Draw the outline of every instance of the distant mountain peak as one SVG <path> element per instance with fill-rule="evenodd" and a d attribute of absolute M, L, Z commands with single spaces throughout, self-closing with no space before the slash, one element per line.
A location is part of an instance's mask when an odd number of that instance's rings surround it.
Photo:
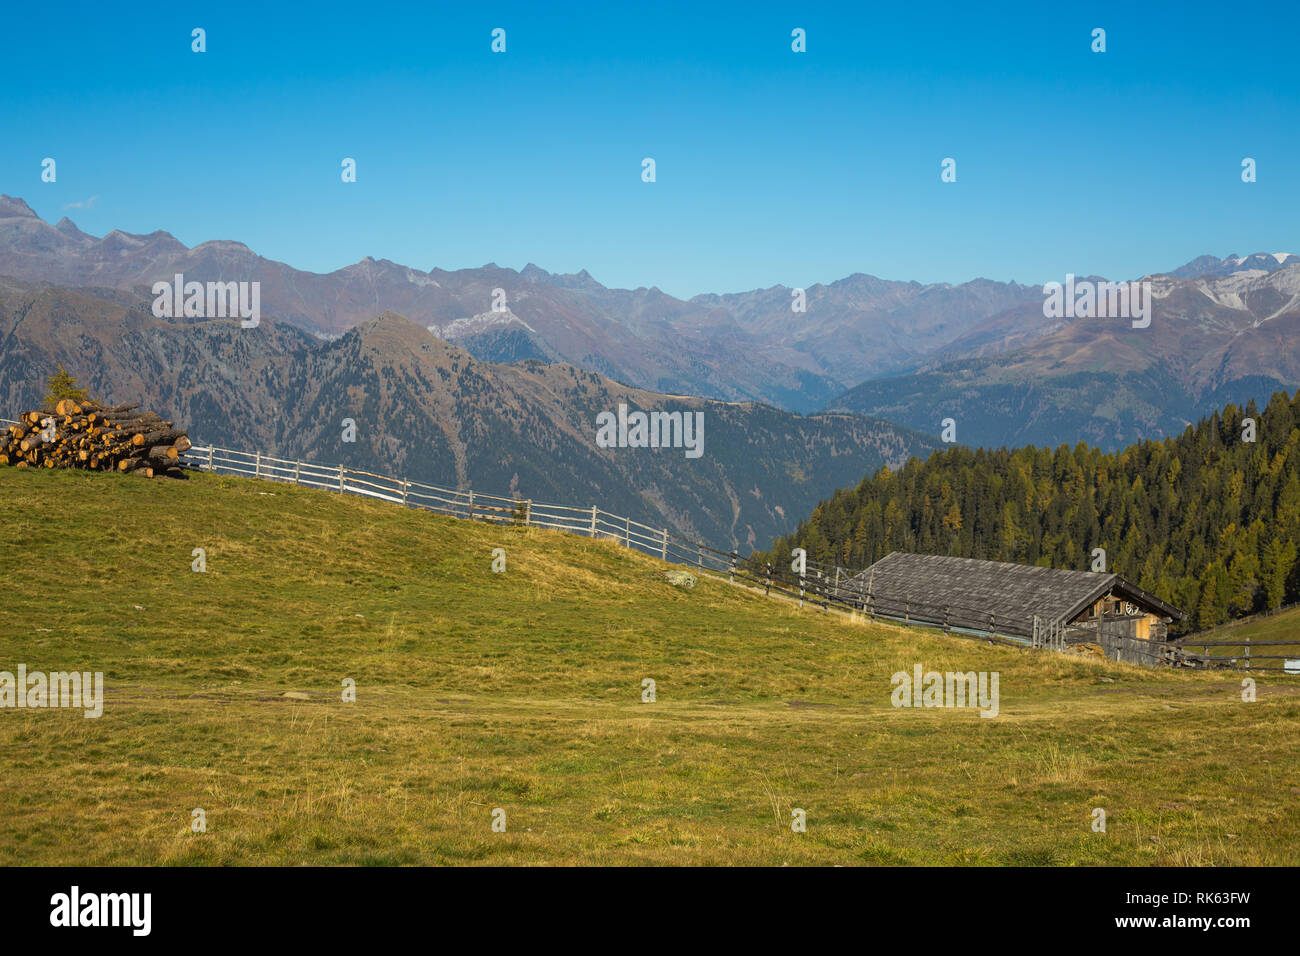
<path fill-rule="evenodd" d="M 565 274 L 549 274 L 548 281 L 559 288 L 589 292 L 602 292 L 606 288 L 584 268 L 577 273 Z"/>
<path fill-rule="evenodd" d="M 93 238 L 78 228 L 74 222 L 66 216 L 61 218 L 54 228 L 62 234 L 70 238 L 80 240 L 92 240 Z"/>
<path fill-rule="evenodd" d="M 428 331 L 440 339 L 451 342 L 459 342 L 467 338 L 504 328 L 515 327 L 529 333 L 536 333 L 532 327 L 508 308 L 501 311 L 493 311 L 480 313 L 473 316 L 458 318 L 448 323 L 428 325 Z"/>
<path fill-rule="evenodd" d="M 22 198 L 9 196 L 5 194 L 0 194 L 0 218 L 12 218 L 16 217 L 27 218 L 40 218 Z"/>
<path fill-rule="evenodd" d="M 193 252 L 208 251 L 241 252 L 253 254 L 252 250 L 244 243 L 234 240 L 209 240 L 194 247 Z M 170 234 L 161 231 L 151 234 L 151 236 L 164 236 L 171 239 Z"/>
<path fill-rule="evenodd" d="M 368 347 L 383 352 L 390 352 L 395 344 L 402 350 L 413 351 L 428 345 L 433 341 L 428 329 L 419 325 L 406 316 L 393 310 L 385 310 L 368 321 L 360 323 L 343 336 L 344 339 L 354 336 Z"/>
<path fill-rule="evenodd" d="M 360 328 L 370 328 L 384 326 L 404 327 L 416 325 L 406 316 L 393 310 L 385 310 L 366 323 L 361 324 Z"/>

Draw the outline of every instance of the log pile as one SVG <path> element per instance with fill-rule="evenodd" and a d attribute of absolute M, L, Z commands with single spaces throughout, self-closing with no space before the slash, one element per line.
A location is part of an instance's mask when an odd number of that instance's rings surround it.
<path fill-rule="evenodd" d="M 180 465 L 180 455 L 192 446 L 186 434 L 154 413 L 138 411 L 136 405 L 104 407 L 94 402 L 63 399 L 51 410 L 24 412 L 17 423 L 0 432 L 0 464 L 18 467 L 71 468 L 126 472 L 152 477 L 185 477 Z"/>

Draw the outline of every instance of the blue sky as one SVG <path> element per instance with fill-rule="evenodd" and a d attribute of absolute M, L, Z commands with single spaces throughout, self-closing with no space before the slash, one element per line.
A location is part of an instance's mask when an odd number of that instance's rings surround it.
<path fill-rule="evenodd" d="M 783 284 L 802 287 L 863 271 L 888 278 L 959 282 L 978 276 L 1038 284 L 1070 271 L 1121 278 L 1173 267 L 1199 254 L 1300 251 L 1300 109 L 1293 52 L 1300 13 L 1284 4 L 1243 12 L 1222 4 L 891 4 L 345 4 L 318 3 L 306 8 L 225 2 L 115 5 L 9 5 L 0 75 L 0 192 L 21 196 L 51 222 L 66 214 L 87 232 L 168 230 L 187 244 L 230 238 L 300 268 L 327 272 L 371 254 L 423 269 L 535 263 L 556 273 L 587 269 L 607 286 L 656 286 L 680 296 Z M 1239 165 L 1247 155 L 1258 162 L 1258 182 L 1242 184 Z M 207 30 L 208 53 L 191 53 L 190 29 Z M 358 160 L 358 182 L 340 182 L 342 158 Z M 57 183 L 40 182 L 41 159 L 57 159 Z M 1092 28 L 1107 29 L 1107 53 L 1090 52 Z M 944 157 L 957 160 L 957 183 L 939 181 Z M 794 27 L 807 30 L 808 53 L 790 51 Z M 495 27 L 507 30 L 507 53 L 489 51 Z M 657 162 L 657 183 L 641 182 L 641 159 Z"/>

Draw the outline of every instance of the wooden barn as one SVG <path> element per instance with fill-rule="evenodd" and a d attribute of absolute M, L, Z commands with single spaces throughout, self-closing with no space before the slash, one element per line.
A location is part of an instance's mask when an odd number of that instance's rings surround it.
<path fill-rule="evenodd" d="M 1004 635 L 1037 645 L 1094 642 L 1102 645 L 1111 656 L 1143 657 L 1143 649 L 1168 640 L 1167 624 L 1185 617 L 1183 612 L 1115 574 L 1059 569 L 955 557 L 893 552 L 852 578 L 842 589 L 872 614 L 982 633 Z"/>

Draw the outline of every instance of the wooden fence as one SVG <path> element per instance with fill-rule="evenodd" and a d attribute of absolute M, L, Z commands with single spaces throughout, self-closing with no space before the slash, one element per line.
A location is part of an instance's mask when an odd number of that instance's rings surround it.
<path fill-rule="evenodd" d="M 1252 640 L 1249 635 L 1236 641 L 1228 637 L 1236 627 L 1261 619 L 1265 619 L 1300 608 L 1300 602 L 1273 609 L 1228 622 L 1211 630 L 1188 635 L 1174 642 L 1188 659 L 1198 666 L 1210 668 L 1225 668 L 1252 671 L 1278 672 L 1291 675 L 1300 675 L 1300 638 L 1276 640 L 1272 639 Z M 1268 652 L 1287 648 L 1295 649 L 1281 654 Z M 1254 652 L 1255 648 L 1263 648 L 1265 653 Z M 1200 653 L 1193 652 L 1192 648 L 1201 648 Z"/>
<path fill-rule="evenodd" d="M 1291 675 L 1300 675 L 1300 639 L 1276 640 L 1253 640 L 1248 636 L 1243 640 L 1209 640 L 1202 638 L 1186 638 L 1171 643 L 1177 646 L 1186 660 L 1195 666 L 1253 671 L 1276 672 Z M 1276 654 L 1266 652 L 1287 647 L 1296 648 L 1289 653 Z M 1239 649 L 1240 653 L 1232 654 L 1222 652 L 1226 649 Z M 1254 648 L 1265 648 L 1265 653 L 1252 653 Z M 1202 647 L 1201 653 L 1192 652 L 1191 647 Z"/>
<path fill-rule="evenodd" d="M 686 539 L 667 528 L 658 528 L 601 510 L 598 506 L 578 507 L 482 493 L 471 489 L 453 489 L 339 466 L 328 466 L 221 448 L 196 446 L 182 455 L 186 466 L 215 473 L 241 475 L 364 496 L 466 519 L 529 527 L 540 527 L 616 541 L 668 561 L 691 564 L 715 570 L 727 570 L 733 555 Z"/>
<path fill-rule="evenodd" d="M 557 530 L 615 542 L 671 563 L 696 567 L 763 590 L 827 610 L 833 608 L 901 622 L 934 626 L 949 632 L 1012 638 L 1012 642 L 1028 647 L 1032 618 L 1000 618 L 984 610 L 952 604 L 935 605 L 874 595 L 856 578 L 857 570 L 806 560 L 802 576 L 787 563 L 775 564 L 721 550 L 683 536 L 667 528 L 658 528 L 603 510 L 598 506 L 580 507 L 486 494 L 469 489 L 452 489 L 333 465 L 329 466 L 210 446 L 195 446 L 182 456 L 187 467 L 216 473 L 240 475 L 365 496 L 466 519 Z"/>

